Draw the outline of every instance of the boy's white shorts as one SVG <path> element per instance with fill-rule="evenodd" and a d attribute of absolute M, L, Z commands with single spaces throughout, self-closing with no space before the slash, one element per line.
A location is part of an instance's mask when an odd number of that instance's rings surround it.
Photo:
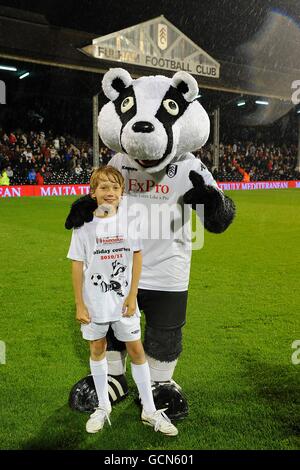
<path fill-rule="evenodd" d="M 110 326 L 110 324 L 114 332 L 116 338 L 120 341 L 126 342 L 139 340 L 141 338 L 140 317 L 134 315 L 130 317 L 122 317 L 120 320 L 111 322 L 103 323 L 96 323 L 92 322 L 88 324 L 82 324 L 81 329 L 82 335 L 85 340 L 93 341 L 94 340 L 100 339 L 105 337 Z"/>

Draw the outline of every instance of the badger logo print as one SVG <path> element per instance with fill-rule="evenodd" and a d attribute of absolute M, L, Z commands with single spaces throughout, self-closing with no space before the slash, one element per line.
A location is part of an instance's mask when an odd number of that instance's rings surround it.
<path fill-rule="evenodd" d="M 123 297 L 124 297 L 124 293 L 123 293 L 122 289 L 127 287 L 128 285 L 125 272 L 127 268 L 128 267 L 118 261 L 114 261 L 112 264 L 113 272 L 111 275 L 111 282 L 114 286 L 113 290 L 117 292 L 117 294 Z"/>
<path fill-rule="evenodd" d="M 126 278 L 126 274 L 124 274 L 127 268 L 125 265 L 115 260 L 112 264 L 112 273 L 109 282 L 105 282 L 103 275 L 96 273 L 92 274 L 91 279 L 93 286 L 100 289 L 102 293 L 106 293 L 112 291 L 116 292 L 119 296 L 124 297 L 124 294 L 122 288 L 126 288 L 128 285 Z"/>

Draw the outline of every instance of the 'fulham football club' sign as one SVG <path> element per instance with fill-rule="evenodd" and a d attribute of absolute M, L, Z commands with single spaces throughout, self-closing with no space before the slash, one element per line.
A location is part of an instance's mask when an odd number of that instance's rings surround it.
<path fill-rule="evenodd" d="M 187 37 L 163 16 L 154 19 L 109 35 L 94 39 L 92 44 L 81 49 L 81 51 L 95 58 L 107 61 L 127 63 L 145 67 L 156 68 L 163 70 L 170 70 L 175 72 L 182 70 L 195 75 L 199 75 L 214 78 L 219 78 L 220 72 L 220 67 L 219 63 Z"/>

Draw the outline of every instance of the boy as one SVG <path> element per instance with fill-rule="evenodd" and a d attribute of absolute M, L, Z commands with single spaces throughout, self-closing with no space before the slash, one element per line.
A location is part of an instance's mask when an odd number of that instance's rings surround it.
<path fill-rule="evenodd" d="M 73 231 L 70 248 L 67 256 L 72 260 L 72 276 L 76 307 L 76 318 L 81 324 L 82 335 L 90 344 L 90 366 L 96 389 L 99 405 L 86 424 L 87 433 L 95 433 L 102 429 L 106 420 L 110 423 L 109 416 L 111 412 L 108 390 L 106 351 L 106 334 L 110 324 L 117 339 L 126 343 L 127 351 L 131 359 L 132 374 L 140 395 L 143 408 L 141 418 L 144 423 L 169 436 L 176 436 L 179 432 L 162 410 L 156 410 L 152 393 L 149 368 L 140 338 L 140 314 L 136 300 L 142 265 L 141 242 L 139 237 L 130 237 L 125 211 L 122 210 L 121 197 L 124 190 L 124 179 L 120 172 L 111 166 L 106 166 L 93 171 L 90 183 L 91 196 L 95 199 L 98 205 L 92 221 Z M 137 233 L 137 225 L 133 233 Z"/>

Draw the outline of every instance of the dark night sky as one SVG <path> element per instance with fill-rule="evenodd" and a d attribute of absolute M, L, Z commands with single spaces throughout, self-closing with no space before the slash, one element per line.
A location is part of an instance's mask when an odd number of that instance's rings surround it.
<path fill-rule="evenodd" d="M 48 20 L 52 24 L 93 32 L 100 36 L 149 20 L 162 14 L 192 40 L 209 53 L 224 59 L 234 55 L 235 48 L 246 41 L 250 40 L 260 28 L 264 21 L 268 12 L 275 9 L 300 22 L 300 2 L 296 0 L 165 0 L 158 1 L 144 0 L 83 0 L 79 1 L 61 0 L 42 1 L 0 0 L 0 5 L 14 7 L 45 14 Z"/>
<path fill-rule="evenodd" d="M 300 62 L 298 51 L 300 46 L 300 0 L 163 0 L 154 2 L 150 0 L 54 0 L 48 1 L 0 0 L 0 15 L 1 5 L 13 8 L 19 8 L 30 12 L 43 14 L 51 25 L 71 28 L 94 33 L 96 38 L 163 15 L 192 40 L 216 59 L 239 62 L 238 47 L 254 39 L 258 32 L 263 30 L 270 11 L 281 12 L 280 17 L 291 18 L 297 26 L 293 29 L 291 24 L 279 21 L 276 25 L 281 34 L 275 33 L 280 43 L 275 44 L 273 55 L 269 56 L 269 47 L 274 45 L 274 27 L 271 23 L 267 33 L 273 32 L 272 40 L 267 43 L 262 65 L 272 71 L 277 65 L 286 66 L 286 70 L 295 70 L 294 78 L 299 78 Z M 11 75 L 15 82 L 8 86 L 10 92 L 9 101 L 11 105 L 11 126 L 20 125 L 25 121 L 22 112 L 30 106 L 39 113 L 50 118 L 52 107 L 55 124 L 60 128 L 69 125 L 75 133 L 91 134 L 91 97 L 100 90 L 100 79 L 89 74 L 89 80 L 80 72 L 54 68 L 33 64 L 19 63 L 18 71 L 30 70 L 30 79 L 21 82 Z M 203 105 L 210 112 L 217 104 L 221 106 L 223 114 L 227 111 L 229 116 L 234 115 L 236 124 L 240 110 L 235 106 L 238 95 L 234 96 L 203 90 Z M 254 42 L 254 46 L 246 56 L 245 64 L 255 56 L 259 56 L 260 43 Z M 22 99 L 27 100 L 20 113 L 15 113 L 15 106 Z M 268 115 L 268 122 L 272 122 L 288 111 Z M 9 123 L 7 114 L 4 120 Z M 234 125 L 227 121 L 233 130 Z M 9 73 L 3 79 L 8 80 Z M 259 75 L 255 78 L 259 84 Z M 248 78 L 253 83 L 253 76 Z M 16 123 L 16 115 L 20 122 Z M 74 100 L 69 105 L 68 100 Z M 223 123 L 229 119 L 222 119 Z"/>

